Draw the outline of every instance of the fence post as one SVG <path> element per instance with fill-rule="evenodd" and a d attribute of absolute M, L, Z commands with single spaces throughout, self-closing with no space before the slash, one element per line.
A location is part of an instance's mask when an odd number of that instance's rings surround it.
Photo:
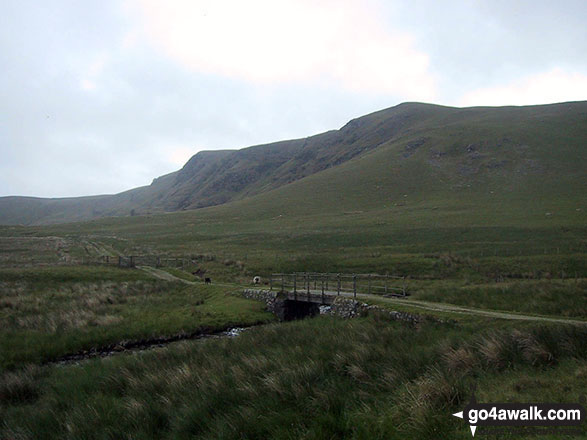
<path fill-rule="evenodd" d="M 118 259 L 118 266 L 121 267 L 122 265 L 122 256 L 119 256 Z"/>
<path fill-rule="evenodd" d="M 297 276 L 295 272 L 293 275 L 293 280 L 294 296 L 297 292 Z"/>
<path fill-rule="evenodd" d="M 339 272 L 337 275 L 337 295 L 340 295 L 341 287 L 341 276 Z"/>
<path fill-rule="evenodd" d="M 403 297 L 407 296 L 406 295 L 406 280 L 404 275 L 403 280 L 403 285 L 402 287 Z"/>
<path fill-rule="evenodd" d="M 321 291 L 321 300 L 323 304 L 324 302 L 324 286 L 325 286 L 324 282 L 324 278 L 322 276 Z"/>
<path fill-rule="evenodd" d="M 282 287 L 281 289 L 283 293 L 285 290 L 285 275 L 284 273 L 280 274 L 282 275 Z"/>
<path fill-rule="evenodd" d="M 386 272 L 384 286 L 384 293 L 387 294 L 388 292 L 388 279 L 389 275 L 388 272 Z"/>
<path fill-rule="evenodd" d="M 270 291 L 272 291 L 273 285 L 273 276 L 271 273 L 269 281 L 270 285 Z"/>
<path fill-rule="evenodd" d="M 306 273 L 306 280 L 307 294 L 309 297 L 310 293 L 310 277 L 309 273 Z"/>
<path fill-rule="evenodd" d="M 131 268 L 134 267 L 135 263 L 134 258 L 135 258 L 134 256 L 130 256 L 129 268 L 130 266 Z"/>
<path fill-rule="evenodd" d="M 368 294 L 371 294 L 371 276 L 372 275 L 368 274 Z"/>
<path fill-rule="evenodd" d="M 357 290 L 357 277 L 354 273 L 353 276 L 353 288 L 354 298 L 356 298 Z"/>

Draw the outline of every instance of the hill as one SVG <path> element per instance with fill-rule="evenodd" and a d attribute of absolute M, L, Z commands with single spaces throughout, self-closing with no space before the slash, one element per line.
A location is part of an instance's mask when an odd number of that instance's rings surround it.
<path fill-rule="evenodd" d="M 194 155 L 181 170 L 155 179 L 151 185 L 112 195 L 58 199 L 15 197 L 0 198 L 0 224 L 41 224 L 67 222 L 112 216 L 125 216 L 189 210 L 240 201 L 236 206 L 240 215 L 257 215 L 260 207 L 268 215 L 287 215 L 302 209 L 307 213 L 391 210 L 410 204 L 425 202 L 432 205 L 482 207 L 480 214 L 490 206 L 501 209 L 505 203 L 510 209 L 551 201 L 557 205 L 564 201 L 580 210 L 585 192 L 585 146 L 587 142 L 587 101 L 539 106 L 456 108 L 416 103 L 406 103 L 352 120 L 340 129 L 306 138 L 250 147 L 240 150 L 206 151 Z"/>

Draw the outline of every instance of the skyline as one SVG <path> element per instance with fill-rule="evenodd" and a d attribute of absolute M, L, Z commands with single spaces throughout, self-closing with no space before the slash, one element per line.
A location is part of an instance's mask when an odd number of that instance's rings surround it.
<path fill-rule="evenodd" d="M 0 32 L 0 57 L 5 68 L 0 74 L 2 126 L 0 180 L 0 195 L 59 197 L 115 193 L 150 183 L 155 177 L 177 170 L 193 155 L 202 150 L 235 149 L 287 139 L 305 137 L 343 126 L 348 120 L 410 100 L 460 107 L 544 104 L 587 99 L 587 35 L 584 25 L 587 7 L 580 1 L 546 2 L 446 2 L 320 1 L 179 1 L 164 4 L 151 0 L 107 1 L 95 5 L 64 1 L 39 6 L 33 1 L 7 1 L 0 8 L 4 20 Z"/>

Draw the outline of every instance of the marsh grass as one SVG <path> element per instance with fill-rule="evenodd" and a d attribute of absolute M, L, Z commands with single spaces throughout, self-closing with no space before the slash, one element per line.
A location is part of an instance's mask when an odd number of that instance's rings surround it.
<path fill-rule="evenodd" d="M 21 271 L 15 269 L 0 271 L 3 281 L 0 281 L 0 368 L 15 368 L 30 362 L 44 362 L 64 355 L 126 341 L 221 330 L 233 326 L 246 325 L 273 320 L 273 315 L 263 312 L 263 304 L 233 296 L 226 288 L 214 286 L 187 286 L 180 282 L 170 282 L 149 278 L 140 271 L 85 266 L 45 268 L 39 271 L 26 269 Z"/>
<path fill-rule="evenodd" d="M 41 373 L 41 368 L 30 363 L 18 372 L 7 372 L 1 376 L 0 385 L 0 401 L 12 404 L 21 404 L 34 401 L 39 397 L 40 393 L 38 386 L 38 379 Z"/>
<path fill-rule="evenodd" d="M 469 397 L 472 383 L 492 383 L 502 374 L 509 375 L 521 369 L 542 376 L 541 382 L 548 384 L 560 364 L 574 363 L 574 373 L 567 382 L 574 386 L 585 379 L 587 330 L 581 328 L 523 326 L 496 331 L 459 328 L 428 323 L 417 328 L 369 318 L 344 321 L 328 317 L 251 329 L 235 339 L 184 341 L 162 349 L 135 355 L 90 361 L 79 367 L 46 368 L 39 374 L 23 378 L 36 393 L 32 399 L 2 403 L 3 435 L 19 432 L 25 438 L 154 438 L 237 439 L 247 438 L 280 439 L 320 439 L 343 438 L 370 439 L 407 438 L 464 438 L 465 430 L 450 414 L 460 410 Z M 539 392 L 540 383 L 524 385 Z"/>
<path fill-rule="evenodd" d="M 423 281 L 408 281 L 408 291 L 412 294 L 412 298 L 427 301 L 448 303 L 479 308 L 555 316 L 582 318 L 587 319 L 587 279 L 521 280 L 509 280 L 500 282 L 482 283 L 475 283 L 455 280 Z"/>
<path fill-rule="evenodd" d="M 298 256 L 294 249 L 290 256 L 277 258 L 274 253 L 258 252 L 248 258 L 244 267 L 240 269 L 233 265 L 226 266 L 218 261 L 200 261 L 198 267 L 214 280 L 250 284 L 253 275 L 260 275 L 263 281 L 267 282 L 271 273 L 314 272 L 345 273 L 380 273 L 406 277 L 404 281 L 391 279 L 387 283 L 389 288 L 406 288 L 413 299 L 490 309 L 532 314 L 578 318 L 587 318 L 587 270 L 584 255 L 559 256 L 547 255 L 475 258 L 456 255 L 449 253 L 388 255 L 386 251 L 366 253 L 354 250 L 344 250 L 340 252 L 309 253 Z M 171 273 L 185 279 L 196 280 L 190 273 L 176 269 L 168 269 Z M 357 284 L 358 292 L 367 293 L 369 289 L 367 279 L 360 279 Z M 371 291 L 381 295 L 384 291 L 381 282 L 376 282 L 377 288 Z M 353 289 L 351 283 L 345 288 Z"/>

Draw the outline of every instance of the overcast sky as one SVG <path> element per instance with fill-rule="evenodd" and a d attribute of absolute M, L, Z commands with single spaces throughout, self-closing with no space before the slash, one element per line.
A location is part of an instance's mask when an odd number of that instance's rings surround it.
<path fill-rule="evenodd" d="M 340 127 L 353 118 L 409 100 L 459 106 L 537 104 L 587 99 L 587 2 L 583 0 L 458 0 L 130 0 L 126 1 L 0 0 L 0 195 L 22 195 L 56 197 L 113 193 L 148 184 L 156 177 L 178 169 L 196 152 L 207 149 L 233 149 L 290 138 L 303 137 Z"/>

